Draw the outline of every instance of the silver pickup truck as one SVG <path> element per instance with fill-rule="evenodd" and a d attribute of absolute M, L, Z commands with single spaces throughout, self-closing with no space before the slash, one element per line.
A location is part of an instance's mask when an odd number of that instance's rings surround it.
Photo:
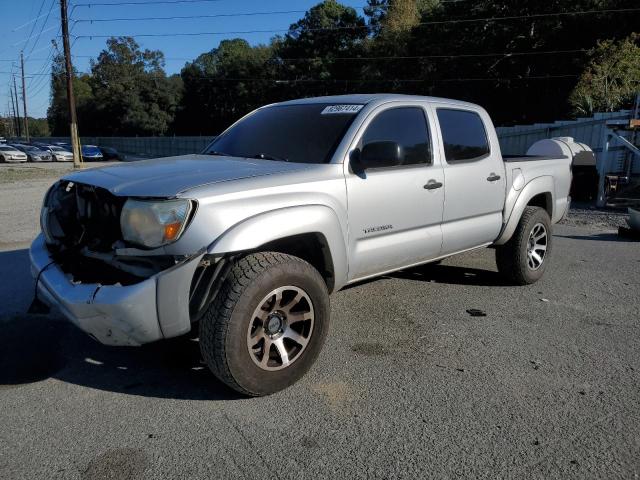
<path fill-rule="evenodd" d="M 289 101 L 262 107 L 246 115 L 217 137 L 202 154 L 149 160 L 82 171 L 66 175 L 48 190 L 41 210 L 41 232 L 29 250 L 38 299 L 58 308 L 70 321 L 102 343 L 110 345 L 137 345 L 185 334 L 198 327 L 201 352 L 212 372 L 230 387 L 246 395 L 266 395 L 287 387 L 304 375 L 318 355 L 328 331 L 330 314 L 329 294 L 355 282 L 482 247 L 494 246 L 499 271 L 515 284 L 532 284 L 543 275 L 552 246 L 551 226 L 562 218 L 568 208 L 571 177 L 571 157 L 529 157 L 503 158 L 492 122 L 484 109 L 472 104 L 439 98 L 380 94 L 327 97 Z"/>

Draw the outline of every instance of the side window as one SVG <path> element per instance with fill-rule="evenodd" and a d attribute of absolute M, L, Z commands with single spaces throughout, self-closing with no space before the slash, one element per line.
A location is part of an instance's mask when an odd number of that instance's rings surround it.
<path fill-rule="evenodd" d="M 431 142 L 425 115 L 423 109 L 418 107 L 400 107 L 386 110 L 377 115 L 368 126 L 361 140 L 361 149 L 368 144 L 379 142 L 394 142 L 399 145 L 401 158 L 399 165 L 428 164 L 432 163 L 431 148 Z"/>
<path fill-rule="evenodd" d="M 483 121 L 477 113 L 470 111 L 450 109 L 437 109 L 437 115 L 443 139 L 446 161 L 450 163 L 461 161 L 467 161 L 486 156 L 490 151 L 488 140 Z"/>

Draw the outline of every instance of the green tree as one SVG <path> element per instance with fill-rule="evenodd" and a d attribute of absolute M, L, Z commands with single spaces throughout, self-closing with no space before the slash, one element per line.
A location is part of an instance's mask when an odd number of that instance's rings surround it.
<path fill-rule="evenodd" d="M 631 106 L 636 95 L 640 94 L 640 35 L 634 34 L 619 42 L 608 40 L 598 42 L 597 46 L 589 52 L 589 61 L 569 99 L 575 115 L 589 115 L 599 111 L 610 112 Z"/>
<path fill-rule="evenodd" d="M 41 118 L 37 118 L 29 117 L 28 119 L 30 136 L 35 137 L 46 137 L 50 135 L 49 125 L 48 127 L 47 119 Z"/>
<path fill-rule="evenodd" d="M 282 63 L 281 74 L 290 81 L 282 95 L 288 96 L 313 95 L 342 93 L 349 88 L 349 83 L 342 80 L 351 80 L 351 85 L 355 86 L 359 77 L 361 63 L 339 60 L 334 57 L 355 57 L 362 56 L 364 49 L 364 41 L 369 33 L 364 18 L 358 15 L 355 9 L 343 5 L 334 0 L 325 0 L 310 9 L 301 20 L 291 25 L 288 32 L 278 43 L 277 54 Z"/>
<path fill-rule="evenodd" d="M 60 54 L 55 56 L 52 63 L 51 76 L 51 86 L 50 103 L 47 113 L 47 118 L 51 134 L 55 136 L 69 136 L 69 126 L 68 105 L 66 85 L 64 57 Z M 90 76 L 86 74 L 78 76 L 74 69 L 73 83 L 74 87 L 74 94 L 79 125 L 90 124 L 93 107 L 93 93 L 90 84 Z"/>
<path fill-rule="evenodd" d="M 91 72 L 90 83 L 93 92 L 94 108 L 93 116 L 100 119 L 100 125 L 80 125 L 81 131 L 85 134 L 99 133 L 117 135 L 161 135 L 167 132 L 173 120 L 178 102 L 178 94 L 175 82 L 168 79 L 163 69 L 164 55 L 161 51 L 142 50 L 135 40 L 130 37 L 111 38 L 107 42 L 107 49 L 103 50 L 95 61 L 91 61 Z"/>
<path fill-rule="evenodd" d="M 269 90 L 272 84 L 271 47 L 262 45 L 252 47 L 246 40 L 240 39 L 222 40 L 219 47 L 201 55 L 183 68 L 181 74 L 184 90 L 180 111 L 177 118 L 176 129 L 179 133 L 216 134 L 244 114 L 266 102 L 269 97 Z"/>

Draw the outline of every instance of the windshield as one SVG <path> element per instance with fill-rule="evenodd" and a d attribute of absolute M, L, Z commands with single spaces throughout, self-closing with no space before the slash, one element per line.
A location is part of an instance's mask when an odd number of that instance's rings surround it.
<path fill-rule="evenodd" d="M 58 152 L 65 152 L 65 150 L 63 148 L 55 146 L 49 146 L 50 150 Z"/>
<path fill-rule="evenodd" d="M 303 104 L 274 106 L 258 110 L 235 125 L 213 141 L 203 153 L 273 160 L 281 160 L 299 163 L 328 163 L 344 134 L 361 108 L 361 105 L 350 105 L 351 108 L 334 108 L 348 106 L 337 106 L 329 104 Z"/>

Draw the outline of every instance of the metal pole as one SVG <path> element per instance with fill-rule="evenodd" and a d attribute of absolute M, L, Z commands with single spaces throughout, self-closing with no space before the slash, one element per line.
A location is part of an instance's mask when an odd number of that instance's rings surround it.
<path fill-rule="evenodd" d="M 22 87 L 23 106 L 24 118 L 24 127 L 26 139 L 27 143 L 30 140 L 29 135 L 28 117 L 27 108 L 27 101 L 26 96 L 27 98 L 26 90 L 24 72 L 24 63 L 23 52 L 21 50 L 21 65 Z"/>
<path fill-rule="evenodd" d="M 15 110 L 14 100 L 12 91 L 10 86 L 10 103 L 12 118 L 12 129 L 13 131 L 12 138 L 17 136 L 17 132 L 16 125 L 17 122 Z"/>
<path fill-rule="evenodd" d="M 598 188 L 597 207 L 604 207 L 606 204 L 605 179 L 605 175 L 608 170 L 608 166 L 609 150 L 611 137 L 605 123 L 603 147 L 599 164 L 599 181 Z"/>
<path fill-rule="evenodd" d="M 14 83 L 13 93 L 15 97 L 15 103 L 17 122 L 18 137 L 20 138 L 22 137 L 21 124 L 20 126 L 21 120 L 19 106 L 15 76 L 13 76 L 13 85 Z"/>
<path fill-rule="evenodd" d="M 9 101 L 7 101 L 7 123 L 8 133 L 7 137 L 10 138 L 14 137 L 13 131 L 14 123 L 13 125 L 14 119 L 12 113 L 11 105 Z"/>
<path fill-rule="evenodd" d="M 74 168 L 82 168 L 80 152 L 75 104 L 73 88 L 73 72 L 71 58 L 68 27 L 67 0 L 60 0 L 62 32 L 66 71 L 67 94 L 70 122 L 70 132 L 74 163 Z"/>
<path fill-rule="evenodd" d="M 15 137 L 16 134 L 15 129 L 15 112 L 12 108 L 11 102 L 8 101 L 8 111 L 11 116 L 10 126 L 11 128 L 11 138 Z"/>

